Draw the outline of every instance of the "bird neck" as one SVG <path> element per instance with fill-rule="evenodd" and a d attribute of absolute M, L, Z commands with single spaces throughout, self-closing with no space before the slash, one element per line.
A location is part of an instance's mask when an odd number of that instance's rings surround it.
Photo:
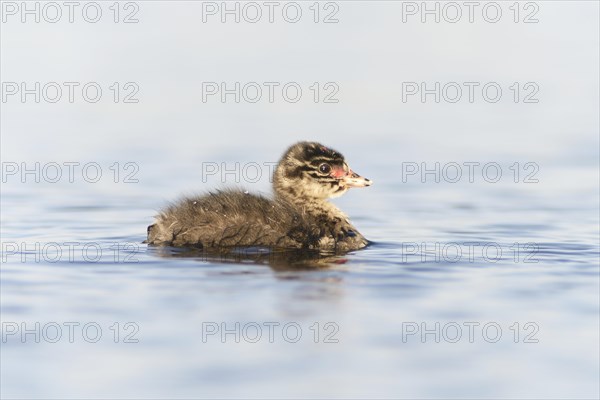
<path fill-rule="evenodd" d="M 324 218 L 332 220 L 337 219 L 344 221 L 348 220 L 347 215 L 342 212 L 339 208 L 327 200 L 299 195 L 297 193 L 293 192 L 278 190 L 276 193 L 276 198 L 288 202 L 297 208 L 300 212 L 320 218 Z"/>
<path fill-rule="evenodd" d="M 316 197 L 309 191 L 303 190 L 302 182 L 299 184 L 298 180 L 292 180 L 284 176 L 284 169 L 279 165 L 274 174 L 273 188 L 277 199 L 291 204 L 301 212 L 319 218 L 323 218 L 331 220 L 339 219 L 345 221 L 349 218 L 337 207 L 333 204 L 329 202 L 326 198 Z"/>

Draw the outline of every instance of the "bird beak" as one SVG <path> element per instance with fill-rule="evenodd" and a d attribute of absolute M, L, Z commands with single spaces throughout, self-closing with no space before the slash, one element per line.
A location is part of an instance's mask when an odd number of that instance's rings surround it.
<path fill-rule="evenodd" d="M 366 187 L 372 185 L 372 181 L 368 179 L 361 176 L 349 169 L 347 174 L 341 179 L 345 186 L 350 187 Z"/>

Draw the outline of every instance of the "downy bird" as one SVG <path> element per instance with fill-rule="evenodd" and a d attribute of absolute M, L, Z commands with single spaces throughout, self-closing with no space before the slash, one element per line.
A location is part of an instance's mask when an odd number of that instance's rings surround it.
<path fill-rule="evenodd" d="M 274 172 L 273 180 L 274 196 L 269 198 L 237 189 L 215 191 L 199 196 L 185 197 L 166 207 L 156 217 L 155 223 L 147 228 L 147 244 L 201 248 L 207 250 L 219 250 L 252 246 L 287 249 L 305 249 L 344 252 L 364 248 L 369 242 L 350 222 L 348 216 L 327 199 L 343 196 L 350 188 L 370 186 L 373 182 L 353 172 L 339 152 L 315 142 L 299 142 L 288 148 L 281 158 Z"/>

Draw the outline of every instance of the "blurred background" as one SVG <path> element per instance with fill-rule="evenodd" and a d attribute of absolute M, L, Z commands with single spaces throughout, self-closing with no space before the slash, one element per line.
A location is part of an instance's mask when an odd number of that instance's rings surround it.
<path fill-rule="evenodd" d="M 2 321 L 1 383 L 3 398 L 379 397 L 384 398 L 598 398 L 599 394 L 599 30 L 599 3 L 584 1 L 478 2 L 471 7 L 461 2 L 342 1 L 328 2 L 212 2 L 190 1 L 76 2 L 72 9 L 63 3 L 3 1 L 0 33 L 2 201 L 1 317 Z M 354 170 L 376 182 L 371 188 L 351 192 L 336 202 L 373 245 L 315 271 L 281 270 L 270 264 L 236 263 L 168 255 L 140 244 L 156 211 L 179 195 L 234 185 L 269 194 L 271 168 L 286 148 L 298 140 L 316 140 L 343 153 Z M 438 243 L 492 243 L 504 252 L 495 262 L 480 253 L 453 261 L 431 257 Z M 98 323 L 103 339 L 91 344 L 78 333 L 71 344 L 64 322 Z M 272 343 L 266 336 L 268 322 L 299 324 L 303 339 L 293 343 L 277 333 Z M 261 340 L 220 335 L 223 322 L 228 329 L 255 323 L 263 328 Z M 476 330 L 473 342 L 466 337 L 470 322 L 501 326 L 502 338 L 495 342 Z M 61 325 L 64 336 L 53 344 L 42 331 L 22 337 L 23 326 L 34 330 L 37 323 Z M 495 163 L 503 174 L 495 183 L 477 167 L 471 183 L 464 163 Z M 454 163 L 462 166 L 462 177 L 455 184 L 441 170 Z M 451 341 L 441 327 L 462 326 L 461 340 Z M 100 261 L 91 261 L 84 244 L 104 250 Z M 529 263 L 514 255 L 514 245 L 537 261 Z M 122 337 L 136 328 L 138 343 L 125 343 Z M 66 242 L 78 242 L 72 258 L 64 251 Z M 257 180 L 248 165 L 261 165 Z M 422 173 L 439 163 L 438 175 Z M 337 342 L 323 341 L 332 331 Z M 424 327 L 438 333 L 421 336 Z M 66 163 L 74 166 L 72 183 Z"/>

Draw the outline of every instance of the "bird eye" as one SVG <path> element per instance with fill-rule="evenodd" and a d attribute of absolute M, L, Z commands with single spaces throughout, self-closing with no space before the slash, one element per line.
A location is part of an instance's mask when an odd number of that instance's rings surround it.
<path fill-rule="evenodd" d="M 319 169 L 321 172 L 326 174 L 330 172 L 331 171 L 331 167 L 330 165 L 326 163 L 323 163 L 319 165 Z"/>

